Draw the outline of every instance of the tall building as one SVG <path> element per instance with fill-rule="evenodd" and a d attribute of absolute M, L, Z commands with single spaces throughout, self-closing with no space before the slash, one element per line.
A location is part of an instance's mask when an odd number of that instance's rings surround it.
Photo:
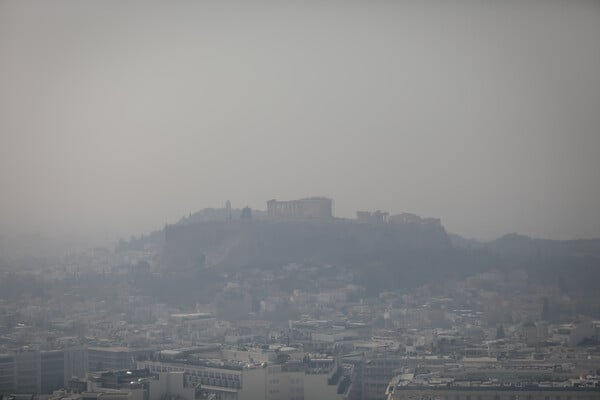
<path fill-rule="evenodd" d="M 15 356 L 11 354 L 0 354 L 0 393 L 9 393 L 14 391 L 16 377 L 15 376 Z"/>
<path fill-rule="evenodd" d="M 15 375 L 16 379 L 14 392 L 18 393 L 41 393 L 41 361 L 40 352 L 36 351 L 28 351 L 15 354 Z"/>
<path fill-rule="evenodd" d="M 43 351 L 40 353 L 41 369 L 41 393 L 51 393 L 56 390 L 63 388 L 65 381 L 65 355 L 63 350 L 55 350 L 53 351 Z"/>
<path fill-rule="evenodd" d="M 87 371 L 87 349 L 83 347 L 73 349 L 42 351 L 27 351 L 0 355 L 0 394 L 5 393 L 51 393 L 56 390 L 64 388 L 69 380 L 73 377 L 84 377 Z"/>
<path fill-rule="evenodd" d="M 88 352 L 87 347 L 82 346 L 80 347 L 75 347 L 64 350 L 64 382 L 67 383 L 73 378 L 84 378 L 88 371 Z"/>

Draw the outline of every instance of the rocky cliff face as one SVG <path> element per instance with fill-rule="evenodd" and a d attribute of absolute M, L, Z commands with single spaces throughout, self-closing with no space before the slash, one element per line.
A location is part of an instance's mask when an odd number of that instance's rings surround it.
<path fill-rule="evenodd" d="M 405 252 L 449 249 L 451 245 L 444 228 L 438 224 L 389 223 L 383 224 L 365 224 L 347 220 L 320 221 L 316 220 L 296 221 L 252 220 L 250 221 L 210 221 L 180 226 L 167 226 L 165 233 L 165 244 L 162 257 L 164 268 L 171 271 L 187 271 L 203 267 L 241 268 L 251 266 L 275 266 L 295 262 L 309 262 L 339 264 L 351 264 L 366 262 L 373 259 L 392 258 Z"/>

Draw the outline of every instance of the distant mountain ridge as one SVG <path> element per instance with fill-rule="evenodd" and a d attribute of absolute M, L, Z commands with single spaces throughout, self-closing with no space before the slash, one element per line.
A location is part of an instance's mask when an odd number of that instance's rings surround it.
<path fill-rule="evenodd" d="M 471 249 L 485 249 L 496 254 L 537 257 L 538 256 L 564 257 L 571 256 L 585 256 L 600 257 L 600 238 L 564 240 L 560 240 L 533 238 L 528 236 L 515 233 L 509 233 L 489 242 L 483 242 L 472 239 L 468 239 L 456 234 L 448 234 L 452 245 L 458 248 Z"/>

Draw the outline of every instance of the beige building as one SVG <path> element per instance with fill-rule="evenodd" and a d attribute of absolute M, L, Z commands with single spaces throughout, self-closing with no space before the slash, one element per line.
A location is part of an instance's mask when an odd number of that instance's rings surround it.
<path fill-rule="evenodd" d="M 162 372 L 179 372 L 184 373 L 186 383 L 190 386 L 198 387 L 205 394 L 214 395 L 217 400 L 310 400 L 314 399 L 325 400 L 349 400 L 352 387 L 350 380 L 344 373 L 343 369 L 332 358 L 323 360 L 310 360 L 309 364 L 298 361 L 291 361 L 281 364 L 277 364 L 265 362 L 258 364 L 246 363 L 242 362 L 238 364 L 215 361 L 211 363 L 189 362 L 138 361 L 138 369 L 148 369 L 151 373 Z"/>
<path fill-rule="evenodd" d="M 195 389 L 184 385 L 184 374 L 181 372 L 170 372 L 168 373 L 158 373 L 158 379 L 149 381 L 148 396 L 148 400 L 161 400 L 170 397 L 174 397 L 183 400 L 195 400 Z"/>
<path fill-rule="evenodd" d="M 149 373 L 143 370 L 124 370 L 91 374 L 87 380 L 86 391 L 69 393 L 67 399 L 72 400 L 159 400 L 166 399 L 195 400 L 195 388 L 185 384 L 183 372 L 169 372 Z M 65 391 L 60 391 L 48 400 L 55 400 L 64 399 Z"/>

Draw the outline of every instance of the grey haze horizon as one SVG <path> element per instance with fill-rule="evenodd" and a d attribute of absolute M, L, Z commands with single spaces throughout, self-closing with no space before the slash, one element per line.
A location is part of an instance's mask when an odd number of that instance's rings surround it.
<path fill-rule="evenodd" d="M 4 0 L 0 4 L 0 236 L 34 232 L 113 239 L 150 232 L 204 207 L 222 207 L 227 199 L 236 207 L 264 209 L 266 200 L 323 195 L 334 199 L 336 216 L 352 218 L 357 210 L 379 210 L 441 218 L 447 231 L 486 241 L 511 232 L 550 239 L 600 238 L 600 46 L 600 3 L 585 1 L 436 2 L 432 1 L 292 3 L 258 2 L 87 2 L 67 1 L 41 2 Z"/>

